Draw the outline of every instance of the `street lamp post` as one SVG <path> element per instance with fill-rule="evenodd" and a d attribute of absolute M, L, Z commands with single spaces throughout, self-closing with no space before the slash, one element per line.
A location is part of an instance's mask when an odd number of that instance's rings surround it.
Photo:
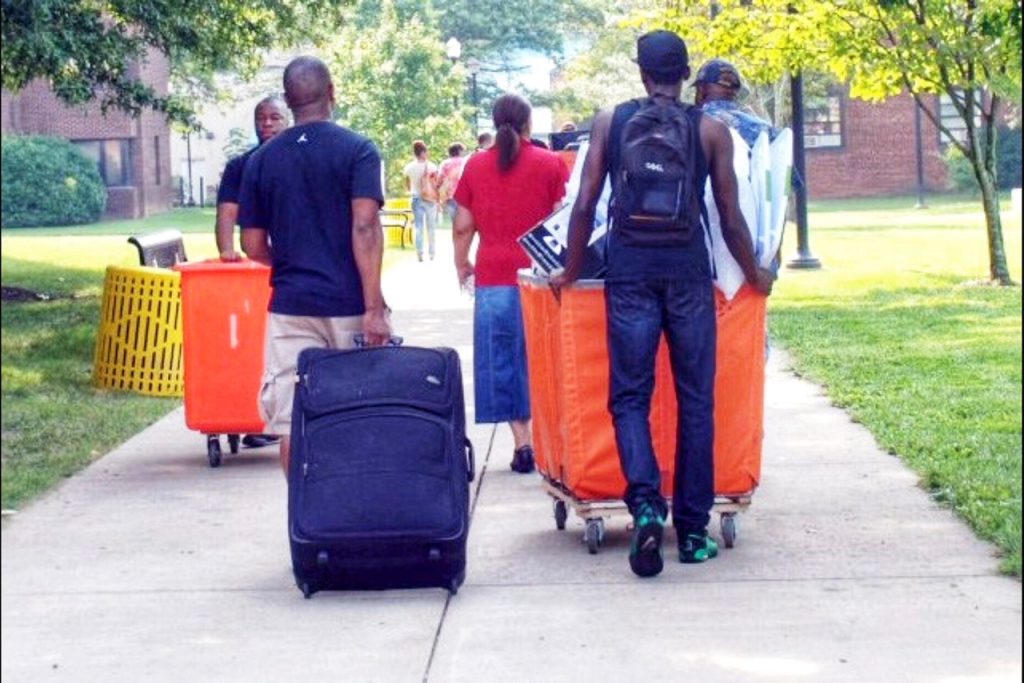
<path fill-rule="evenodd" d="M 924 198 L 924 167 L 922 141 L 922 132 L 921 107 L 915 99 L 914 102 L 914 111 L 915 117 L 914 121 L 915 135 L 916 169 L 917 197 L 917 202 L 914 208 L 920 209 L 927 208 Z"/>
<path fill-rule="evenodd" d="M 185 134 L 187 163 L 188 191 L 188 198 L 186 204 L 188 206 L 195 206 L 193 187 L 192 158 L 191 149 L 191 131 L 187 130 Z"/>
<path fill-rule="evenodd" d="M 462 48 L 460 41 L 456 37 L 451 37 L 445 42 L 446 55 L 452 61 L 453 68 L 461 56 Z M 454 106 L 458 108 L 458 96 L 454 96 Z"/>
<path fill-rule="evenodd" d="M 474 58 L 467 59 L 466 65 L 471 77 L 471 98 L 473 110 L 472 130 L 475 138 L 478 133 L 478 122 L 479 116 L 477 90 L 477 74 L 480 69 L 480 61 Z"/>
<path fill-rule="evenodd" d="M 473 111 L 472 128 L 474 137 L 477 135 L 478 120 L 477 101 L 477 74 L 480 69 L 480 61 L 474 58 L 469 58 L 466 62 L 466 67 L 471 79 L 471 94 Z M 445 42 L 446 55 L 451 60 L 453 65 L 462 57 L 462 46 L 459 40 L 455 37 L 451 37 Z M 458 98 L 456 98 L 456 107 L 458 104 Z"/>
<path fill-rule="evenodd" d="M 807 178 L 805 166 L 803 92 L 802 77 L 801 73 L 794 73 L 791 78 L 791 99 L 792 111 L 794 171 L 798 174 L 802 181 L 795 192 L 795 207 L 797 230 L 798 251 L 797 256 L 786 264 L 789 269 L 819 269 L 822 263 L 810 251 L 809 241 L 807 207 Z"/>

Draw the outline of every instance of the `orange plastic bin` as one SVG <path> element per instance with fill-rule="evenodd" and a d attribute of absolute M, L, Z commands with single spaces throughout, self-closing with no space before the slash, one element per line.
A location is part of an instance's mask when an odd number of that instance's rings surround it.
<path fill-rule="evenodd" d="M 184 374 L 184 401 L 186 426 L 207 435 L 207 451 L 210 467 L 218 467 L 221 462 L 220 434 L 227 434 L 230 451 L 237 454 L 240 433 L 262 433 L 264 424 L 258 410 L 258 395 L 262 379 L 265 327 L 271 290 L 269 282 L 270 268 L 254 261 L 226 262 L 211 260 L 178 264 L 174 268 L 181 273 Z"/>
<path fill-rule="evenodd" d="M 626 486 L 620 467 L 611 417 L 608 411 L 609 378 L 603 281 L 581 281 L 562 292 L 559 304 L 544 280 L 521 270 L 519 281 L 526 335 L 535 457 L 549 493 L 555 498 L 555 526 L 564 528 L 569 505 L 586 521 L 585 540 L 590 551 L 595 553 L 604 536 L 604 517 L 627 513 L 621 499 Z M 760 479 L 763 421 L 765 322 L 766 299 L 745 285 L 731 302 L 716 291 L 718 331 L 715 412 L 715 475 L 716 509 L 721 515 L 722 536 L 727 547 L 732 547 L 736 534 L 735 513 L 746 506 Z M 662 475 L 662 492 L 668 499 L 672 494 L 676 437 L 676 400 L 666 345 L 662 339 L 656 362 L 650 421 L 655 451 Z"/>

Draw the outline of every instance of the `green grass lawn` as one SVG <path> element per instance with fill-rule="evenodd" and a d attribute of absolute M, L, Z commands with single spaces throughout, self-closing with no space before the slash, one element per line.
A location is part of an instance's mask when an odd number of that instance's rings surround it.
<path fill-rule="evenodd" d="M 922 476 L 922 484 L 938 500 L 953 507 L 980 536 L 997 544 L 1004 554 L 1003 570 L 1021 577 L 1021 288 L 995 288 L 983 282 L 988 270 L 987 245 L 978 201 L 931 197 L 927 209 L 915 210 L 913 198 L 866 201 L 820 202 L 812 207 L 810 247 L 823 264 L 821 271 L 783 270 L 769 304 L 772 338 L 790 351 L 797 371 L 825 387 L 831 399 L 869 429 L 882 447 L 902 458 Z M 1006 248 L 1013 278 L 1021 279 L 1021 223 L 1007 211 L 1003 215 Z M 795 235 L 791 228 L 783 252 L 784 257 L 795 255 Z"/>
<path fill-rule="evenodd" d="M 4 287 L 17 287 L 48 295 L 49 301 L 4 301 L 0 311 L 0 345 L 2 352 L 0 419 L 2 439 L 2 508 L 16 509 L 180 405 L 180 399 L 159 398 L 95 389 L 91 384 L 94 347 L 100 319 L 100 302 L 106 265 L 138 265 L 138 251 L 126 241 L 129 235 L 172 227 L 183 231 L 188 259 L 194 261 L 218 256 L 213 235 L 214 214 L 212 209 L 179 209 L 151 218 L 63 228 L 12 229 L 0 231 L 0 278 Z M 412 258 L 412 251 L 402 252 L 390 249 L 385 252 L 385 268 L 396 259 Z M 205 452 L 197 440 L 197 454 Z"/>

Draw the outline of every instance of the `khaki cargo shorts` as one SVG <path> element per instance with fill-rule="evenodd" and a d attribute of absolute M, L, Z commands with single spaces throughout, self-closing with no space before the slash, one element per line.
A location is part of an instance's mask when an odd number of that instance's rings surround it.
<path fill-rule="evenodd" d="M 270 313 L 266 327 L 264 373 L 259 399 L 260 414 L 266 425 L 265 432 L 285 435 L 290 434 L 293 397 L 296 383 L 297 359 L 301 350 L 311 347 L 342 349 L 354 348 L 354 335 L 362 332 L 362 316 L 338 317 L 313 317 L 286 315 Z"/>

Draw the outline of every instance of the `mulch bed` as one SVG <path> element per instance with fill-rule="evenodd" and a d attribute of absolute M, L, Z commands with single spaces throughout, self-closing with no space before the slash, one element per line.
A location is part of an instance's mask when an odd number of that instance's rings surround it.
<path fill-rule="evenodd" d="M 2 286 L 2 301 L 48 301 L 55 298 L 53 295 L 37 292 L 20 287 Z"/>

